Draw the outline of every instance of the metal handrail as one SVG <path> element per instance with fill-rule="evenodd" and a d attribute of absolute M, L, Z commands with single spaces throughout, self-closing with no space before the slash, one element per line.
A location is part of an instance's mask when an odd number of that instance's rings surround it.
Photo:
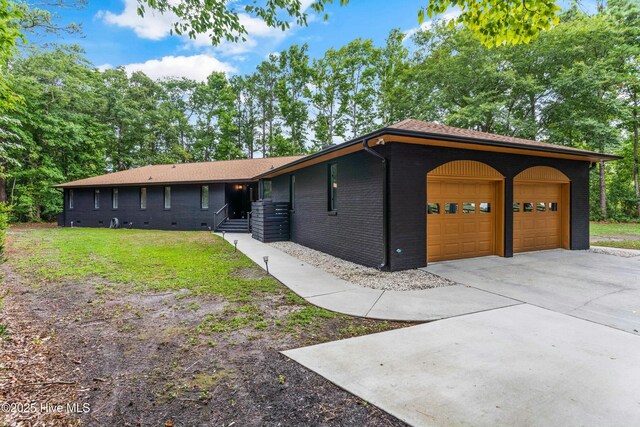
<path fill-rule="evenodd" d="M 252 225 L 251 224 L 252 215 L 252 211 L 249 211 L 248 213 L 247 211 L 248 228 L 249 232 L 251 232 Z"/>
<path fill-rule="evenodd" d="M 219 226 L 228 218 L 228 203 L 227 203 L 214 214 L 214 231 L 217 231 Z M 221 221 L 217 222 L 217 218 L 219 214 L 224 211 L 225 211 L 225 215 Z"/>

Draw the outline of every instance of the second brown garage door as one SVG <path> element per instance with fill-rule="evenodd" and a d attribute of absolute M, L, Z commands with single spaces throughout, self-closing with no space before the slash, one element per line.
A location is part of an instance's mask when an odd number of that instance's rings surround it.
<path fill-rule="evenodd" d="M 517 176 L 514 181 L 513 218 L 513 252 L 522 252 L 566 247 L 568 243 L 568 225 L 565 225 L 568 218 L 568 197 L 564 194 L 568 192 L 568 183 L 561 181 L 569 181 L 560 172 L 550 168 L 532 168 Z"/>

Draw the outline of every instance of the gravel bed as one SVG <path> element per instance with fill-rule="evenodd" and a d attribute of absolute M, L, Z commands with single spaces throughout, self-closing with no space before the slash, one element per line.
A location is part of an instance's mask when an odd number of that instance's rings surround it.
<path fill-rule="evenodd" d="M 353 263 L 295 243 L 287 241 L 272 243 L 270 245 L 306 263 L 321 269 L 342 279 L 364 287 L 383 290 L 412 290 L 427 289 L 452 285 L 456 283 L 433 274 L 419 269 L 392 272 L 387 272 Z"/>
<path fill-rule="evenodd" d="M 623 257 L 628 258 L 636 257 L 640 256 L 640 250 L 629 249 L 608 247 L 600 246 L 592 246 L 589 250 L 590 252 L 611 255 Z"/>

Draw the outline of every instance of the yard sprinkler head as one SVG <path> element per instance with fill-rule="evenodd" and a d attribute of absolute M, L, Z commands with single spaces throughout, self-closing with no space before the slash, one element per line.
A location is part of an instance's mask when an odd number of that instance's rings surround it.
<path fill-rule="evenodd" d="M 238 240 L 235 240 L 233 241 L 234 245 L 234 252 L 237 252 L 237 248 Z"/>
<path fill-rule="evenodd" d="M 269 274 L 269 269 L 268 265 L 269 257 L 267 256 L 263 256 L 263 260 L 265 264 L 267 273 Z"/>

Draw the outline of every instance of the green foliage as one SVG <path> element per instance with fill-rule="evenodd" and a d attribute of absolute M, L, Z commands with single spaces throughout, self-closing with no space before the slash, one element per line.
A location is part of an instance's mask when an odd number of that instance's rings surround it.
<path fill-rule="evenodd" d="M 5 260 L 6 238 L 6 231 L 8 227 L 9 221 L 9 214 L 10 208 L 4 203 L 0 203 L 0 264 Z M 3 300 L 0 298 L 0 302 Z M 1 303 L 0 308 L 1 310 Z"/>
<path fill-rule="evenodd" d="M 215 46 L 224 40 L 236 42 L 245 40 L 246 30 L 242 22 L 240 10 L 245 14 L 259 18 L 270 27 L 285 30 L 293 23 L 297 25 L 306 25 L 308 16 L 299 0 L 271 0 L 255 1 L 241 8 L 234 3 L 226 0 L 183 0 L 179 1 L 163 0 L 138 0 L 138 14 L 143 17 L 146 13 L 146 5 L 150 8 L 164 13 L 171 12 L 176 15 L 177 19 L 172 25 L 172 31 L 179 35 L 185 34 L 194 39 L 198 34 L 206 34 Z M 315 0 L 311 5 L 314 10 L 319 12 L 323 10 L 326 3 L 332 3 L 332 0 Z M 342 0 L 340 4 L 346 4 L 347 0 Z M 293 22 L 289 21 L 293 17 Z"/>
<path fill-rule="evenodd" d="M 452 6 L 458 6 L 462 12 L 458 17 L 450 21 L 450 25 L 463 24 L 485 46 L 515 45 L 529 42 L 537 37 L 542 31 L 547 30 L 559 22 L 558 13 L 561 9 L 555 0 L 429 0 L 428 5 L 418 11 L 418 19 L 421 24 L 426 16 L 430 18 L 444 13 Z"/>

